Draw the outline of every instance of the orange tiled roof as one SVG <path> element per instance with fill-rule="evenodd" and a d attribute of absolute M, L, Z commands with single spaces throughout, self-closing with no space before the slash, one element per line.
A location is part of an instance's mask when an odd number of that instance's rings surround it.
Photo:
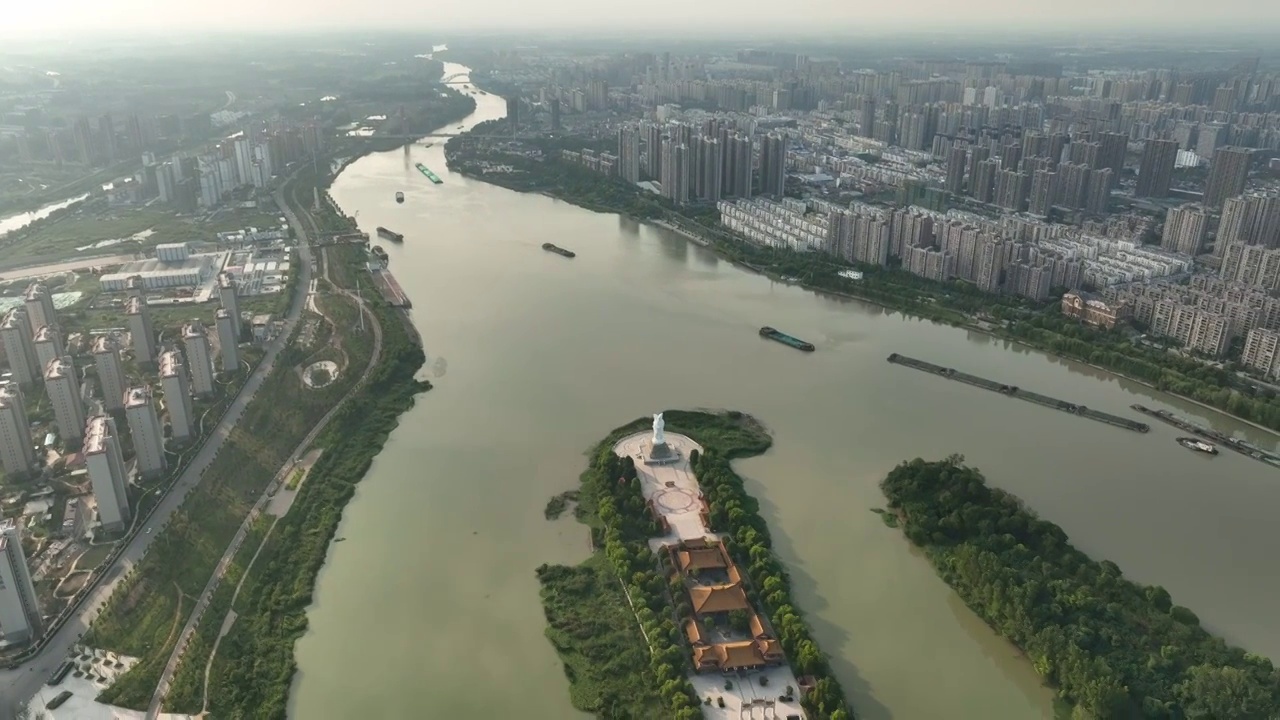
<path fill-rule="evenodd" d="M 689 590 L 694 612 L 698 614 L 725 612 L 736 610 L 749 610 L 750 606 L 745 593 L 740 584 L 718 586 L 694 586 Z"/>

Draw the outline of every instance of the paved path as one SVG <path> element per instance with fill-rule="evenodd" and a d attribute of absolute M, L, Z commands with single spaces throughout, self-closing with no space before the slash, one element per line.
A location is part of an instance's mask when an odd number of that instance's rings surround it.
<path fill-rule="evenodd" d="M 37 655 L 14 670 L 0 671 L 0 720 L 12 719 L 69 653 L 117 586 L 140 562 L 150 544 L 159 534 L 159 529 L 181 505 L 190 491 L 195 488 L 252 399 L 274 367 L 278 356 L 292 334 L 304 304 L 303 299 L 310 285 L 311 251 L 305 241 L 297 244 L 300 255 L 298 288 L 285 319 L 285 328 L 277 339 L 268 345 L 263 359 L 247 380 L 221 420 L 187 468 L 159 503 L 147 524 L 158 529 L 154 533 L 136 533 L 113 563 L 104 569 L 103 579 L 80 603 L 69 619 L 52 636 Z"/>
<path fill-rule="evenodd" d="M 262 508 L 269 502 L 273 490 L 285 480 L 297 462 L 349 398 L 360 389 L 380 359 L 382 347 L 382 328 L 376 318 L 356 294 L 329 283 L 332 288 L 356 302 L 360 313 L 367 314 L 374 336 L 374 343 L 368 364 L 356 382 L 338 402 L 334 404 L 292 452 L 277 475 L 257 501 L 225 552 L 192 611 L 154 691 L 146 716 L 149 720 L 158 717 L 164 699 L 168 693 L 174 676 L 186 649 L 211 599 Z M 306 230 L 299 223 L 291 207 L 285 203 L 282 190 L 276 190 L 276 201 L 292 227 L 296 229 L 300 248 L 308 248 L 306 254 L 300 260 L 309 270 L 311 261 Z M 326 251 L 321 249 L 325 279 L 329 280 L 330 263 Z M 221 633 L 225 634 L 235 613 L 230 610 L 224 619 Z M 248 571 L 247 567 L 235 592 L 237 596 Z M 206 670 L 206 684 L 213 656 L 212 652 Z M 265 536 L 253 558 L 260 552 L 266 541 Z M 314 229 L 311 218 L 307 217 L 308 225 Z M 303 304 L 295 298 L 295 305 Z M 335 334 L 341 329 L 334 327 Z M 305 287 L 310 287 L 309 278 Z"/>

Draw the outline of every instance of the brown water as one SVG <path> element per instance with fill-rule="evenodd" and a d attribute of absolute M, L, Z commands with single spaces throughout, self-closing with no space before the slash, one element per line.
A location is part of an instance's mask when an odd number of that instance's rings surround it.
<path fill-rule="evenodd" d="M 523 195 L 447 173 L 439 147 L 365 157 L 348 168 L 333 187 L 333 197 L 369 231 L 379 224 L 406 235 L 404 246 L 388 246 L 392 268 L 414 303 L 413 317 L 424 338 L 433 389 L 406 415 L 352 501 L 319 582 L 309 632 L 300 642 L 292 714 L 299 718 L 406 717 L 573 718 L 561 668 L 545 636 L 533 568 L 544 562 L 575 562 L 586 555 L 586 531 L 569 518 L 548 523 L 541 513 L 548 496 L 574 485 L 587 449 L 614 426 L 664 408 L 729 407 L 753 413 L 772 429 L 777 443 L 768 455 L 739 463 L 765 513 L 804 607 L 862 718 L 1038 718 L 1051 716 L 1050 697 L 1026 662 L 971 614 L 899 535 L 868 510 L 884 504 L 877 483 L 899 460 L 959 453 L 1065 530 L 1088 553 L 1114 560 L 1134 579 L 1162 584 L 1218 633 L 1280 659 L 1280 624 L 1273 621 L 1280 576 L 1275 570 L 1274 508 L 1280 507 L 1280 472 L 1228 452 L 1213 459 L 1177 447 L 1175 429 L 1157 423 L 1146 436 L 1123 431 L 889 364 L 886 355 L 902 352 L 1129 417 L 1133 401 L 1205 418 L 1205 412 L 1127 381 L 976 334 L 908 318 L 856 302 L 829 299 L 740 271 L 670 233 L 535 195 Z M 818 352 L 806 355 L 756 336 L 765 323 L 816 343 Z M 502 100 L 482 97 L 473 122 L 502 115 Z M 412 166 L 421 160 L 446 180 L 430 185 Z M 546 241 L 577 251 L 573 261 L 540 250 Z M 1217 428 L 1242 430 L 1238 423 L 1213 415 Z"/>

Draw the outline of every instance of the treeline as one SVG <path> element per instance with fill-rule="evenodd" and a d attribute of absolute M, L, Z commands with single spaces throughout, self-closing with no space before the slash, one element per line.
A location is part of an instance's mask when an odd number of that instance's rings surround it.
<path fill-rule="evenodd" d="M 1045 315 L 1009 325 L 1010 336 L 1056 354 L 1086 362 L 1148 383 L 1162 390 L 1197 401 L 1274 430 L 1280 430 L 1280 403 L 1272 393 L 1256 390 L 1238 381 L 1231 371 L 1157 348 L 1136 345 L 1120 334 L 1087 327 L 1061 315 Z"/>
<path fill-rule="evenodd" d="M 223 640 L 213 664 L 210 681 L 210 712 L 219 717 L 285 718 L 289 689 L 295 669 L 294 643 L 307 629 L 306 611 L 311 602 L 315 578 L 321 567 L 345 506 L 404 411 L 413 406 L 415 395 L 431 388 L 429 383 L 413 378 L 426 359 L 421 349 L 409 339 L 393 310 L 375 300 L 375 313 L 385 332 L 381 359 L 361 388 L 342 405 L 316 443 L 325 450 L 311 470 L 289 512 L 278 523 L 238 598 L 238 620 Z"/>
<path fill-rule="evenodd" d="M 813 639 L 809 628 L 792 597 L 789 575 L 773 553 L 769 530 L 760 515 L 758 502 L 746 491 L 742 480 L 729 465 L 733 453 L 703 442 L 706 452 L 691 457 L 692 468 L 710 508 L 710 523 L 713 529 L 727 533 L 726 545 L 740 568 L 745 568 L 751 583 L 749 595 L 754 605 L 766 612 L 793 668 L 799 676 L 811 676 L 816 680 L 815 687 L 800 698 L 804 708 L 814 720 L 850 720 L 854 715 L 841 686 L 833 674 L 828 659 Z"/>
<path fill-rule="evenodd" d="M 1203 629 L 1193 611 L 1173 604 L 1168 592 L 1158 586 L 1142 586 L 1124 578 L 1114 562 L 1093 560 L 1072 546 L 1062 528 L 1039 518 L 1012 495 L 987 486 L 982 475 L 957 456 L 936 463 L 917 459 L 898 466 L 881 482 L 891 509 L 897 513 L 908 538 L 923 549 L 937 570 L 976 614 L 1025 652 L 1036 668 L 1084 717 L 1229 720 L 1269 720 L 1280 716 L 1280 674 L 1268 659 L 1227 645 Z"/>

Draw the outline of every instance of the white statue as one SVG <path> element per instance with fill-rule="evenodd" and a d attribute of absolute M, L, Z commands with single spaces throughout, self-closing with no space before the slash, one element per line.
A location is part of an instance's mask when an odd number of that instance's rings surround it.
<path fill-rule="evenodd" d="M 665 444 L 664 435 L 664 425 L 663 413 L 658 413 L 653 416 L 653 431 L 652 444 L 656 446 Z"/>

